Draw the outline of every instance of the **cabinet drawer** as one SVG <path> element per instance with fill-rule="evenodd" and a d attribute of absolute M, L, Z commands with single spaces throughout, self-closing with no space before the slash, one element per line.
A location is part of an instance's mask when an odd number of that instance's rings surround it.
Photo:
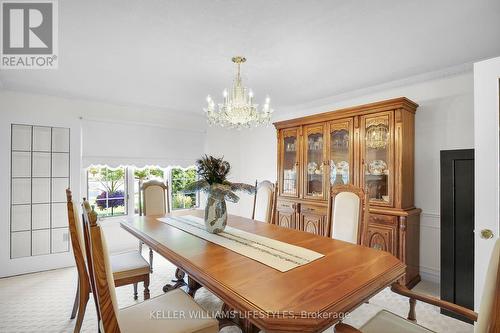
<path fill-rule="evenodd" d="M 327 214 L 327 207 L 318 206 L 305 204 L 301 204 L 300 209 L 300 213 L 304 214 L 315 215 L 322 215 L 326 216 Z"/>
<path fill-rule="evenodd" d="M 371 224 L 386 225 L 393 226 L 397 226 L 397 220 L 398 220 L 396 216 L 380 215 L 376 214 L 372 214 L 370 213 L 369 219 L 369 223 Z"/>
<path fill-rule="evenodd" d="M 277 210 L 286 211 L 294 211 L 296 206 L 296 203 L 287 201 L 282 201 L 278 200 L 277 205 Z"/>

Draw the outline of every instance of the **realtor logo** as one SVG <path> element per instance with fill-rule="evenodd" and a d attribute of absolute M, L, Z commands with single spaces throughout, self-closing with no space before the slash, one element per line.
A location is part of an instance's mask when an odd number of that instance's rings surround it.
<path fill-rule="evenodd" d="M 1 3 L 2 32 L 0 69 L 50 69 L 57 68 L 58 63 L 57 46 L 57 2 L 50 0 L 32 1 L 28 2 L 24 1 L 12 1 L 3 0 Z"/>

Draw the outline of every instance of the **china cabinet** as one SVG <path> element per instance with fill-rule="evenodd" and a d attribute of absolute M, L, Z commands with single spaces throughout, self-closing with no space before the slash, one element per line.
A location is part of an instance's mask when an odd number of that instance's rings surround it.
<path fill-rule="evenodd" d="M 276 209 L 275 223 L 282 226 L 329 237 L 334 226 L 327 225 L 327 202 L 331 186 L 348 183 L 366 189 L 370 202 L 370 212 L 369 223 L 365 240 L 367 246 L 392 253 L 407 265 L 407 272 L 403 282 L 410 287 L 419 282 L 419 227 L 420 209 L 414 208 L 414 117 L 418 105 L 405 97 L 273 123 L 277 129 L 278 149 L 278 197 Z"/>

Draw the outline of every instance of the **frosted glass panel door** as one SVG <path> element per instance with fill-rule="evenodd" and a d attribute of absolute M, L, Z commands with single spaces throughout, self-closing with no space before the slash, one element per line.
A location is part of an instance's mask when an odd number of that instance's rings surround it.
<path fill-rule="evenodd" d="M 12 124 L 11 129 L 11 209 L 10 213 L 11 231 L 11 259 L 69 251 L 69 243 L 67 219 L 65 212 L 65 189 L 69 187 L 70 162 L 70 129 L 62 128 Z"/>

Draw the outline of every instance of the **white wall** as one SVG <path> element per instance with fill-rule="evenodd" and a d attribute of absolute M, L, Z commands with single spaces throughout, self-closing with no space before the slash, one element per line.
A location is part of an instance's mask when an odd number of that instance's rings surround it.
<path fill-rule="evenodd" d="M 0 277 L 68 266 L 75 264 L 71 253 L 48 255 L 10 260 L 10 241 L 10 157 L 10 124 L 17 123 L 36 125 L 71 127 L 71 185 L 75 201 L 79 202 L 82 196 L 86 196 L 85 178 L 82 169 L 82 152 L 86 153 L 86 158 L 97 162 L 102 158 L 101 164 L 108 163 L 106 159 L 111 155 L 114 161 L 130 161 L 126 164 L 139 166 L 146 161 L 163 166 L 173 163 L 185 166 L 194 162 L 194 156 L 203 153 L 206 134 L 206 122 L 201 113 L 197 116 L 183 114 L 179 112 L 136 106 L 123 106 L 90 101 L 8 91 L 0 91 L 0 168 L 0 188 L 4 189 L 0 194 Z M 127 240 L 129 244 L 138 244 L 135 240 L 119 227 L 117 221 L 110 220 L 109 225 L 113 229 L 109 234 L 116 242 L 117 248 L 123 248 L 126 244 L 121 240 Z M 114 144 L 126 149 L 115 149 L 104 142 L 99 145 L 105 138 L 116 139 Z M 187 149 L 181 149 L 187 143 L 191 154 L 185 154 Z M 181 148 L 172 153 L 176 145 Z"/>
<path fill-rule="evenodd" d="M 218 157 L 222 157 L 231 164 L 231 168 L 229 176 L 229 180 L 235 182 L 241 182 L 241 178 L 240 174 L 241 168 L 240 162 L 241 156 L 241 146 L 240 148 L 241 140 L 241 131 L 215 127 L 209 127 L 207 130 L 207 137 L 205 143 L 205 154 L 212 155 Z M 241 202 L 237 204 L 227 202 L 228 211 L 230 214 L 241 215 L 240 210 L 240 206 Z M 202 196 L 202 208 L 203 206 L 204 196 Z M 245 197 L 243 193 L 240 197 Z"/>
<path fill-rule="evenodd" d="M 439 281 L 440 257 L 440 150 L 474 148 L 473 75 L 469 68 L 455 74 L 423 81 L 422 77 L 415 78 L 416 83 L 410 83 L 410 79 L 387 86 L 374 87 L 372 93 L 366 92 L 360 96 L 352 97 L 339 96 L 305 105 L 277 111 L 275 120 L 287 119 L 403 96 L 407 97 L 419 104 L 416 116 L 415 185 L 415 205 L 423 210 L 421 217 L 421 239 L 420 254 L 421 274 L 424 279 Z M 253 183 L 255 179 L 276 181 L 276 130 L 272 127 L 241 131 L 239 145 L 239 161 L 233 165 L 239 169 L 234 173 L 240 176 L 238 180 Z M 229 150 L 234 151 L 236 137 L 231 137 L 233 132 L 224 133 L 208 131 L 208 141 L 213 133 L 217 135 L 218 149 L 222 151 Z M 243 197 L 238 208 L 241 215 L 251 214 L 252 204 L 250 198 Z M 432 76 L 437 77 L 436 72 Z"/>
<path fill-rule="evenodd" d="M 62 253 L 47 255 L 14 259 L 10 260 L 10 152 L 10 127 L 12 123 L 20 124 L 63 127 L 70 128 L 70 151 L 71 161 L 70 184 L 74 192 L 74 200 L 79 200 L 80 184 L 79 180 L 81 155 L 80 124 L 78 117 L 70 111 L 76 107 L 73 103 L 55 98 L 6 92 L 0 92 L 0 189 L 0 246 L 0 277 L 38 271 L 73 265 L 74 261 L 71 253 Z"/>

